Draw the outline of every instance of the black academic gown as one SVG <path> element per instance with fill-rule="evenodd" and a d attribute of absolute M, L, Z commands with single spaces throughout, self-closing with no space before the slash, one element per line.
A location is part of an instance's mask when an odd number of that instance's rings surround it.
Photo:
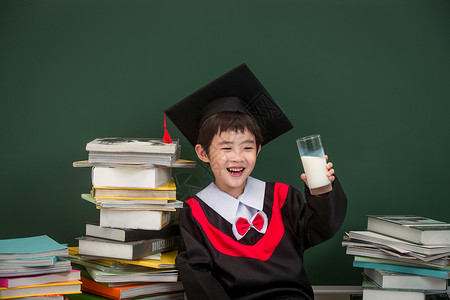
<path fill-rule="evenodd" d="M 213 299 L 314 299 L 313 291 L 304 269 L 303 256 L 305 250 L 330 238 L 338 231 L 345 217 L 347 204 L 347 199 L 337 179 L 333 182 L 333 191 L 320 197 L 311 196 L 306 190 L 306 203 L 300 192 L 291 186 L 280 183 L 266 183 L 263 209 L 269 219 L 266 233 L 262 234 L 251 228 L 239 242 L 234 237 L 231 224 L 224 219 L 197 197 L 189 199 L 180 213 L 180 226 L 182 241 L 176 261 L 186 294 L 189 300 Z"/>

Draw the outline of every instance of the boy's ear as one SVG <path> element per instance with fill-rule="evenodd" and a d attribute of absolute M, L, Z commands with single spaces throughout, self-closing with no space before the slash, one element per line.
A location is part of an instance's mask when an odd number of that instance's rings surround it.
<path fill-rule="evenodd" d="M 198 144 L 195 146 L 195 150 L 197 155 L 200 160 L 204 162 L 209 163 L 210 161 L 207 154 L 205 150 L 202 146 L 203 145 Z"/>
<path fill-rule="evenodd" d="M 261 149 L 261 145 L 259 145 L 257 152 L 257 157 L 258 155 L 259 154 Z"/>

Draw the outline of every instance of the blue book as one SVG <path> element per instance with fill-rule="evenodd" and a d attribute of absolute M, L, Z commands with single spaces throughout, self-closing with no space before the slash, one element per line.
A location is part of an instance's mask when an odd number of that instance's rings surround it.
<path fill-rule="evenodd" d="M 449 272 L 445 270 L 431 269 L 414 267 L 406 266 L 395 265 L 376 263 L 364 262 L 358 261 L 354 261 L 352 266 L 356 267 L 381 270 L 402 273 L 413 274 L 417 275 L 435 277 L 447 279 L 450 279 Z"/>
<path fill-rule="evenodd" d="M 13 259 L 0 259 L 0 268 L 4 267 L 5 266 L 25 266 L 29 267 L 44 266 L 49 266 L 54 264 L 57 260 L 57 256 L 47 256 L 45 257 L 35 257 L 31 258 Z"/>
<path fill-rule="evenodd" d="M 68 256 L 68 250 L 67 246 L 60 244 L 52 239 L 46 235 L 40 235 L 42 236 L 37 236 L 22 238 L 18 238 L 6 239 L 0 240 L 0 259 L 24 259 L 44 257 L 53 256 Z"/>

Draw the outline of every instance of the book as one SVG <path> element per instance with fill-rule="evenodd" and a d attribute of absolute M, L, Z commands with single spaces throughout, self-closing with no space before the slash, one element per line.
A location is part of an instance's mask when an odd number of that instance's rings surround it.
<path fill-rule="evenodd" d="M 21 299 L 19 300 L 68 300 L 68 294 L 64 295 L 61 295 L 57 294 L 55 295 L 41 295 L 37 296 L 21 297 L 17 300 Z M 75 294 L 69 294 L 72 295 L 77 295 L 82 293 L 77 293 Z"/>
<path fill-rule="evenodd" d="M 174 269 L 166 270 L 159 270 L 155 269 L 145 268 L 145 270 L 135 271 L 123 271 L 119 270 L 112 272 L 106 272 L 96 269 L 88 267 L 85 267 L 90 277 L 97 282 L 105 283 L 130 282 L 140 282 L 138 283 L 147 282 L 145 283 L 154 282 L 176 282 L 178 279 L 178 271 Z"/>
<path fill-rule="evenodd" d="M 125 200 L 117 199 L 119 200 L 111 199 L 103 199 L 95 200 L 91 194 L 82 194 L 81 198 L 93 204 L 95 204 L 97 209 L 101 209 L 134 210 L 141 210 L 172 211 L 176 211 L 177 208 L 183 208 L 183 202 L 176 200 Z"/>
<path fill-rule="evenodd" d="M 168 167 L 149 168 L 143 169 L 99 167 L 92 167 L 92 185 L 95 187 L 109 187 L 130 188 L 153 189 L 169 182 L 172 177 L 172 169 Z"/>
<path fill-rule="evenodd" d="M 363 299 L 366 300 L 421 300 L 425 300 L 426 298 L 425 292 L 421 291 L 394 290 L 363 288 Z"/>
<path fill-rule="evenodd" d="M 10 277 L 27 276 L 44 274 L 57 273 L 66 273 L 72 271 L 71 262 L 68 260 L 60 258 L 52 265 L 48 266 L 36 266 L 32 267 L 24 266 L 3 266 L 0 270 L 0 277 Z"/>
<path fill-rule="evenodd" d="M 97 186 L 93 186 L 92 193 L 93 197 L 97 200 L 102 199 L 126 199 L 124 200 L 133 199 L 162 200 L 176 200 L 176 187 L 173 177 L 171 180 L 166 183 L 155 188 L 133 188 L 113 187 Z"/>
<path fill-rule="evenodd" d="M 23 297 L 43 295 L 62 294 L 81 293 L 81 281 L 75 280 L 73 281 L 59 282 L 46 284 L 8 288 L 0 287 L 0 299 L 10 299 Z"/>
<path fill-rule="evenodd" d="M 89 162 L 89 160 L 84 160 L 78 161 L 73 162 L 73 167 L 107 167 L 130 168 L 150 168 L 159 167 L 160 165 L 149 163 L 126 163 L 104 162 Z M 167 166 L 174 168 L 196 168 L 196 162 L 191 160 L 181 159 L 179 158 L 172 163 Z"/>
<path fill-rule="evenodd" d="M 424 268 L 416 266 L 411 266 L 405 265 L 395 264 L 388 262 L 382 263 L 367 261 L 360 261 L 356 256 L 353 262 L 353 266 L 356 267 L 381 270 L 393 272 L 411 274 L 425 276 L 435 277 L 447 279 L 450 279 L 449 271 L 444 269 L 438 269 Z"/>
<path fill-rule="evenodd" d="M 440 258 L 428 261 L 420 258 L 410 253 L 402 253 L 392 250 L 358 246 L 348 246 L 345 254 L 351 255 L 378 258 L 391 260 L 403 262 L 412 263 L 424 266 L 434 267 L 437 268 L 446 266 L 449 262 L 449 260 L 445 258 Z"/>
<path fill-rule="evenodd" d="M 409 274 L 399 273 L 387 271 L 372 269 L 364 269 L 364 276 L 371 280 L 373 282 L 380 288 L 387 289 L 395 289 L 418 290 L 447 290 L 447 279 L 435 277 L 424 276 Z"/>
<path fill-rule="evenodd" d="M 112 299 L 116 299 L 116 300 L 140 297 L 145 296 L 162 294 L 163 293 L 171 293 L 184 291 L 181 282 L 165 283 L 152 283 L 119 287 L 108 287 L 88 278 L 82 276 L 81 280 L 83 281 L 82 290 Z"/>
<path fill-rule="evenodd" d="M 151 230 L 160 230 L 171 222 L 175 220 L 178 216 L 177 212 L 169 211 L 133 210 L 122 210 L 104 209 L 100 209 L 100 226 L 105 227 L 125 228 Z"/>
<path fill-rule="evenodd" d="M 420 216 L 412 215 L 369 215 L 367 229 L 376 232 L 408 241 L 418 244 L 429 245 L 450 245 L 450 224 L 440 221 Z"/>
<path fill-rule="evenodd" d="M 137 298 L 132 298 L 135 300 L 185 300 L 184 293 L 185 292 L 177 292 L 173 293 L 169 293 L 146 296 L 139 297 Z M 67 296 L 68 300 L 103 300 L 106 298 L 105 297 L 88 292 L 84 291 L 82 293 L 78 294 L 72 294 Z M 53 300 L 51 299 L 41 299 L 44 300 Z M 32 299 L 23 299 L 26 300 L 34 300 Z M 42 300 L 40 299 L 35 299 L 38 300 Z M 60 299 L 56 299 L 54 300 L 58 300 Z"/>
<path fill-rule="evenodd" d="M 178 247 L 179 236 L 169 236 L 151 239 L 124 242 L 116 241 L 93 237 L 84 236 L 78 238 L 79 246 L 79 254 L 81 255 L 123 259 L 133 260 L 141 258 L 155 253 L 167 251 L 175 249 Z"/>
<path fill-rule="evenodd" d="M 0 286 L 2 287 L 11 288 L 25 286 L 46 284 L 50 283 L 68 281 L 80 280 L 80 271 L 76 270 L 72 270 L 68 273 L 63 273 L 49 274 L 34 276 L 18 277 L 4 278 L 0 278 Z"/>
<path fill-rule="evenodd" d="M 174 200 L 176 201 L 171 201 L 166 204 L 145 204 L 137 202 L 126 202 L 126 203 L 118 201 L 114 202 L 113 201 L 107 202 L 97 203 L 97 209 L 104 209 L 127 210 L 142 210 L 165 211 L 174 211 L 183 207 L 183 201 Z"/>
<path fill-rule="evenodd" d="M 124 228 L 101 227 L 98 223 L 86 223 L 86 235 L 89 236 L 113 240 L 124 242 L 134 241 L 146 239 L 153 239 L 162 237 L 166 236 L 179 235 L 180 231 L 178 222 L 173 222 L 159 230 L 143 230 Z"/>
<path fill-rule="evenodd" d="M 164 166 L 170 167 L 174 165 L 176 161 L 180 158 L 180 152 L 179 147 L 177 151 L 173 154 L 155 153 L 144 153 L 122 152 L 89 152 L 88 157 L 89 163 L 103 163 L 126 164 L 153 164 L 159 167 Z"/>
<path fill-rule="evenodd" d="M 145 267 L 149 268 L 162 269 L 168 269 L 176 267 L 175 262 L 176 257 L 178 253 L 177 249 L 172 251 L 163 252 L 160 260 L 144 259 L 132 260 L 106 259 L 98 260 L 104 263 L 118 266 L 129 265 L 133 265 Z"/>
<path fill-rule="evenodd" d="M 178 139 L 172 140 L 172 143 L 165 143 L 159 138 L 128 138 L 112 137 L 110 138 L 97 138 L 91 141 L 86 144 L 86 151 L 114 152 L 127 152 L 150 153 L 175 153 L 179 147 L 179 143 Z"/>
<path fill-rule="evenodd" d="M 22 259 L 39 258 L 53 256 L 63 256 L 68 254 L 68 250 L 66 246 L 61 245 L 46 235 L 39 236 L 35 236 L 22 238 L 18 238 L 6 239 L 0 240 L 0 259 Z"/>
<path fill-rule="evenodd" d="M 351 239 L 369 242 L 383 245 L 399 249 L 399 248 L 426 255 L 430 255 L 445 254 L 450 253 L 450 246 L 440 245 L 419 245 L 395 238 L 374 232 L 370 231 L 351 231 L 347 234 Z"/>
<path fill-rule="evenodd" d="M 27 258 L 21 259 L 0 259 L 0 267 L 3 266 L 45 266 L 52 265 L 57 261 L 57 257 L 55 256 L 50 256 L 48 257 Z"/>

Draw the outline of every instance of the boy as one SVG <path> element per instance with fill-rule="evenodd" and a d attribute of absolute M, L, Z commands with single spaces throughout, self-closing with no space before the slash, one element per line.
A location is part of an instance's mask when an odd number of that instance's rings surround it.
<path fill-rule="evenodd" d="M 208 299 L 314 299 L 313 292 L 303 267 L 303 254 L 304 250 L 328 239 L 336 233 L 344 220 L 347 201 L 344 193 L 334 174 L 331 163 L 327 164 L 329 178 L 333 183 L 333 189 L 330 193 L 313 197 L 306 186 L 305 193 L 307 203 L 303 201 L 301 193 L 292 187 L 281 183 L 267 183 L 250 177 L 261 146 L 294 127 L 245 64 L 232 70 L 168 109 L 166 113 L 194 147 L 200 160 L 209 163 L 215 178 L 214 182 L 187 201 L 180 214 L 180 228 L 183 241 L 176 261 L 187 296 L 189 300 Z M 307 184 L 307 177 L 302 173 L 302 178 Z"/>

